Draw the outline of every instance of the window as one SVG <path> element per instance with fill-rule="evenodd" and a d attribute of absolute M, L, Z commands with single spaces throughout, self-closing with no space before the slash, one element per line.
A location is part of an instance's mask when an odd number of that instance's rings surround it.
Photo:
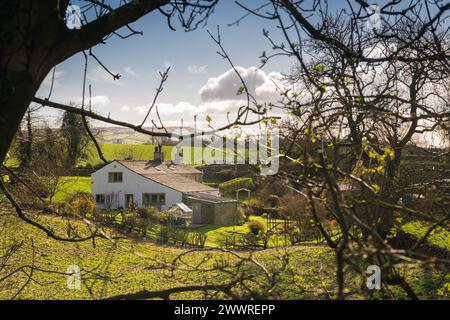
<path fill-rule="evenodd" d="M 96 203 L 99 204 L 104 204 L 105 202 L 105 195 L 103 194 L 96 194 Z"/>
<path fill-rule="evenodd" d="M 166 203 L 165 196 L 165 194 L 160 194 L 159 197 L 159 203 L 163 205 L 167 204 Z"/>
<path fill-rule="evenodd" d="M 142 201 L 144 206 L 149 205 L 156 205 L 154 206 L 165 205 L 166 203 L 166 199 L 165 194 L 147 193 L 143 193 L 142 196 Z"/>
<path fill-rule="evenodd" d="M 109 172 L 108 175 L 108 182 L 111 183 L 119 183 L 123 181 L 123 176 L 122 172 Z"/>

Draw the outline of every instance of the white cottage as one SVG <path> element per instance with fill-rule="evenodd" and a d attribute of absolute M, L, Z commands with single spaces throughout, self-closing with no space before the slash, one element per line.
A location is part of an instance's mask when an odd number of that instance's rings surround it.
<path fill-rule="evenodd" d="M 201 183 L 202 173 L 191 166 L 187 165 L 175 165 L 170 162 L 146 161 L 121 161 L 117 160 L 112 162 L 92 174 L 92 193 L 98 208 L 116 209 L 121 208 L 125 208 L 134 203 L 137 207 L 150 206 L 154 206 L 166 211 L 175 204 L 183 202 L 183 195 L 194 193 L 207 193 L 214 196 L 219 196 L 218 190 L 205 185 Z"/>
<path fill-rule="evenodd" d="M 148 161 L 133 161 L 117 160 L 108 164 L 91 175 L 92 193 L 98 209 L 124 209 L 132 205 L 139 207 L 152 206 L 165 211 L 180 203 L 186 203 L 192 210 L 193 222 L 199 224 L 209 224 L 232 225 L 236 219 L 238 205 L 236 200 L 221 197 L 217 189 L 202 184 L 202 172 L 189 165 L 181 164 L 174 164 L 169 161 L 163 161 L 163 155 L 159 147 L 154 156 L 154 160 Z"/>

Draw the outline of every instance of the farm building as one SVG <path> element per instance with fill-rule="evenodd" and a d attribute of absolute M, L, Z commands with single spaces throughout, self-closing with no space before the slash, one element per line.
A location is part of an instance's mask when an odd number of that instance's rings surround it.
<path fill-rule="evenodd" d="M 183 164 L 174 164 L 169 161 L 162 161 L 163 157 L 162 152 L 157 147 L 153 161 L 127 161 L 117 160 L 108 164 L 91 175 L 92 193 L 98 209 L 124 209 L 132 206 L 141 207 L 152 206 L 162 210 L 168 210 L 177 204 L 184 203 L 192 209 L 193 223 L 202 224 L 233 225 L 237 213 L 238 205 L 236 200 L 221 197 L 217 189 L 202 184 L 202 172 L 189 165 Z"/>

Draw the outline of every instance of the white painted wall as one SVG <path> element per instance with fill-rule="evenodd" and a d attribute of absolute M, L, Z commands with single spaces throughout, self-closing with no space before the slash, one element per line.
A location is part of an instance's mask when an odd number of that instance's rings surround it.
<path fill-rule="evenodd" d="M 182 193 L 162 185 L 144 177 L 136 173 L 119 163 L 114 161 L 95 172 L 91 176 L 91 181 L 92 193 L 95 201 L 96 194 L 105 194 L 105 198 L 108 194 L 112 194 L 116 195 L 116 201 L 114 201 L 113 209 L 116 209 L 120 207 L 125 208 L 125 194 L 134 194 L 134 200 L 140 208 L 142 205 L 142 193 L 165 193 L 166 197 L 166 205 L 162 206 L 161 210 L 166 210 L 176 203 L 182 202 Z M 108 172 L 123 172 L 123 183 L 108 183 Z M 104 208 L 104 205 L 97 205 L 98 208 Z"/>

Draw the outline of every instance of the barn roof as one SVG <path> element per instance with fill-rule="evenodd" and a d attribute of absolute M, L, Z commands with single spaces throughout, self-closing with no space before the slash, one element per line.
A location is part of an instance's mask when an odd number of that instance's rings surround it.
<path fill-rule="evenodd" d="M 136 173 L 144 177 L 152 180 L 160 184 L 164 185 L 177 191 L 185 193 L 190 192 L 208 192 L 217 191 L 215 189 L 182 175 L 189 174 L 201 173 L 200 171 L 189 165 L 182 164 L 176 165 L 169 162 L 130 161 L 118 160 L 117 162 L 121 164 Z"/>

